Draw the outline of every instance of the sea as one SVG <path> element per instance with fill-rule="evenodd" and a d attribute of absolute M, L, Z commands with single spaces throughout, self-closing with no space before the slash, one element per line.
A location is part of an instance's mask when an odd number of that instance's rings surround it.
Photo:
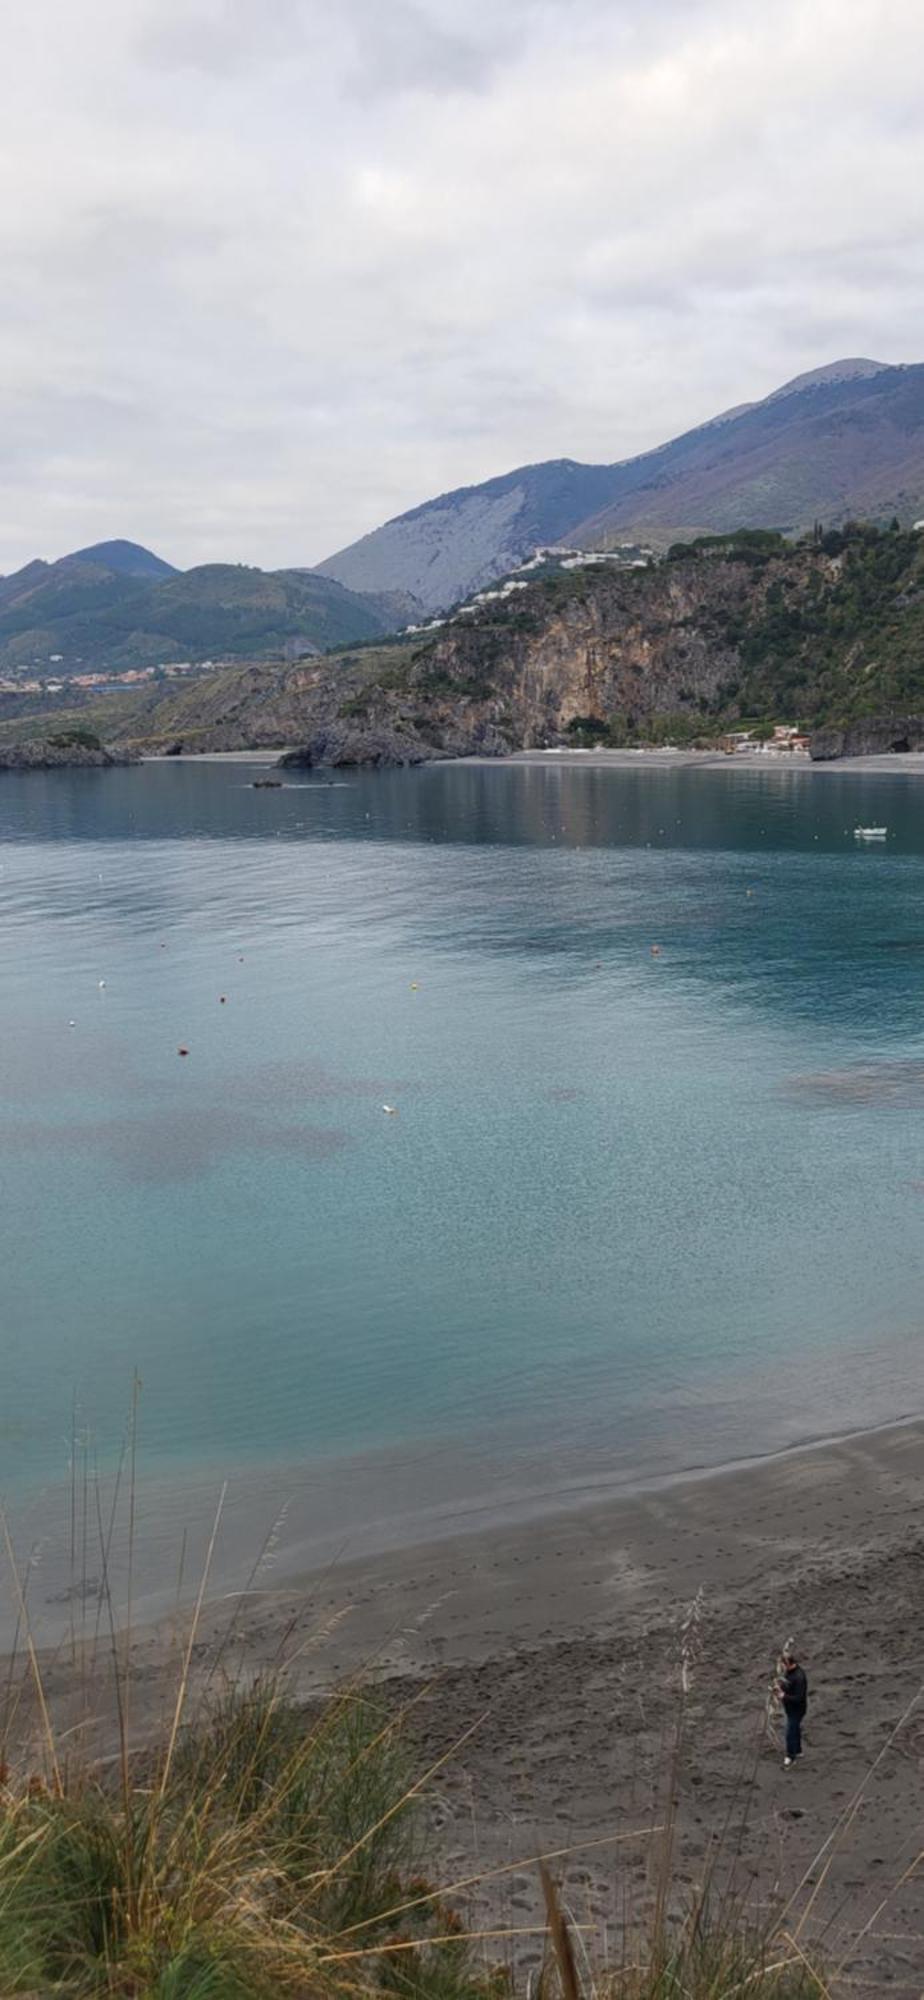
<path fill-rule="evenodd" d="M 0 1487 L 20 1561 L 37 1565 L 36 1604 L 66 1603 L 80 1509 L 84 1552 L 134 1463 L 144 1603 L 155 1609 L 181 1538 L 198 1546 L 223 1494 L 225 1581 L 268 1542 L 277 1571 L 556 1509 L 918 1413 L 924 1403 L 924 788 L 916 776 L 776 766 L 694 769 L 651 758 L 611 769 L 548 758 L 538 763 L 438 765 L 394 772 L 288 773 L 282 789 L 255 789 L 247 761 L 156 761 L 128 769 L 0 775 L 0 1206 L 2 1349 Z M 885 842 L 858 844 L 856 823 L 887 825 Z"/>

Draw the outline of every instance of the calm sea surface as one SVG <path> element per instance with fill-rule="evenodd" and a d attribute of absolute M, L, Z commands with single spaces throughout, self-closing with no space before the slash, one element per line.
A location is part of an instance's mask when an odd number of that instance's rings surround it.
<path fill-rule="evenodd" d="M 104 1471 L 116 1462 L 135 1368 L 140 1373 L 143 1465 L 173 1491 L 201 1478 L 264 1479 L 305 1466 L 333 1492 L 342 1473 L 357 1533 L 391 1515 L 407 1524 L 450 1502 L 460 1512 L 539 1501 L 748 1454 L 924 1408 L 924 789 L 915 778 L 797 771 L 451 767 L 304 781 L 254 792 L 250 766 L 164 763 L 126 771 L 0 777 L 2 1376 L 0 1482 L 15 1501 L 66 1475 L 73 1419 Z M 888 823 L 886 847 L 857 848 L 856 821 Z"/>

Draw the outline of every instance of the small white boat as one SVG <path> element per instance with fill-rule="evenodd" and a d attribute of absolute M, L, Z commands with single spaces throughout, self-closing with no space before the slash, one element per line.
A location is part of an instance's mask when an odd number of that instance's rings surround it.
<path fill-rule="evenodd" d="M 853 835 L 856 839 L 869 841 L 886 839 L 888 831 L 887 826 L 855 826 Z"/>

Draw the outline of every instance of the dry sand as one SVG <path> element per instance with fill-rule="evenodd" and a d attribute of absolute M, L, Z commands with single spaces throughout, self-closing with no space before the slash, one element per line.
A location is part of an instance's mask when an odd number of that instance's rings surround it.
<path fill-rule="evenodd" d="M 653 1824 L 663 1806 L 666 1753 L 678 1716 L 683 1621 L 697 1601 L 692 1678 L 678 1778 L 678 1883 L 694 1884 L 716 1844 L 727 1867 L 748 1792 L 750 1801 L 737 1874 L 762 1901 L 793 1888 L 862 1786 L 862 1803 L 825 1879 L 817 1907 L 830 1956 L 852 1950 L 850 1972 L 863 1993 L 924 1991 L 924 1889 L 914 1876 L 876 1910 L 923 1845 L 924 1712 L 913 1705 L 924 1676 L 924 1427 L 908 1423 L 552 1517 L 365 1558 L 276 1590 L 257 1586 L 242 1608 L 227 1659 L 254 1669 L 288 1655 L 293 1690 L 307 1699 L 361 1669 L 392 1707 L 415 1703 L 406 1727 L 421 1773 L 474 1728 L 432 1785 L 430 1874 L 447 1883 L 472 1871 L 526 1861 L 541 1848 L 575 1847 L 559 1865 L 574 1914 L 594 1927 L 599 1950 L 626 1903 L 644 1904 L 651 1840 L 581 1846 Z M 812 1689 L 803 1763 L 790 1773 L 765 1727 L 766 1696 L 776 1654 L 789 1634 L 799 1640 Z M 169 1621 L 136 1637 L 135 1722 L 153 1731 L 175 1685 L 176 1643 Z M 526 1926 L 539 1920 L 536 1869 L 524 1864 L 458 1900 L 475 1919 Z M 208 1608 L 194 1655 L 201 1682 L 230 1617 L 228 1602 Z M 73 1670 L 61 1655 L 47 1666 L 50 1696 L 63 1718 L 73 1712 Z M 102 1659 L 92 1697 L 98 1714 L 106 1707 Z M 526 1937 L 516 1949 L 527 1962 L 537 1947 Z"/>

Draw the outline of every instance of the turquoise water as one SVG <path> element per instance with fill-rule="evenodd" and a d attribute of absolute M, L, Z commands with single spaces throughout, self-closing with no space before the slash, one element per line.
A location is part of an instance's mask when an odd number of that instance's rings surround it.
<path fill-rule="evenodd" d="M 924 1291 L 924 792 L 916 779 L 797 771 L 459 767 L 315 779 L 256 793 L 241 765 L 161 763 L 122 772 L 9 776 L 0 781 L 3 1346 L 0 1476 L 9 1495 L 65 1474 L 74 1405 L 104 1465 L 118 1452 L 134 1368 L 141 1374 L 144 1464 L 163 1479 L 301 1464 L 398 1466 L 406 1514 L 451 1492 L 488 1506 L 492 1492 L 546 1493 L 729 1459 L 920 1408 Z M 886 848 L 857 850 L 856 821 L 889 823 Z M 357 1513 L 378 1507 L 372 1478 Z"/>

